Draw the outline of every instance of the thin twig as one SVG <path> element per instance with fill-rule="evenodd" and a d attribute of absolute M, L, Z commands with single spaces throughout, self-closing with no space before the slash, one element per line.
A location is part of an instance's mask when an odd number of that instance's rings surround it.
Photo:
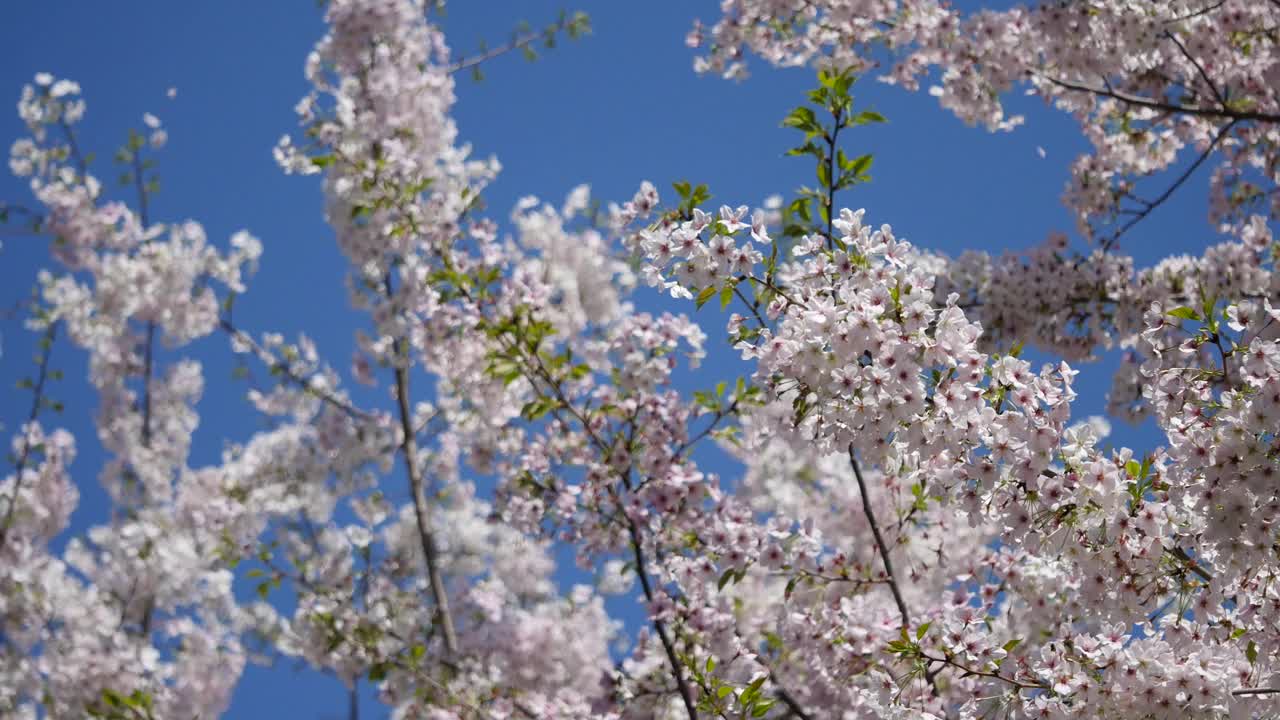
<path fill-rule="evenodd" d="M 1031 690 L 1046 689 L 1045 685 L 1037 683 L 1025 683 L 999 673 L 973 669 L 955 661 L 949 655 L 942 657 L 933 656 L 922 652 L 920 657 L 931 662 L 935 662 L 961 670 L 965 674 L 998 680 L 1016 687 L 1020 690 Z"/>
<path fill-rule="evenodd" d="M 564 31 L 575 22 L 575 16 L 566 16 L 555 24 L 541 31 L 531 31 L 517 37 L 505 44 L 471 57 L 466 58 L 448 66 L 446 72 L 453 74 L 481 64 L 513 51 L 525 48 L 541 38 Z"/>
<path fill-rule="evenodd" d="M 828 142 L 827 165 L 827 191 L 825 200 L 827 221 L 826 234 L 828 250 L 835 250 L 834 225 L 834 212 L 836 189 L 836 180 L 834 163 L 838 148 L 837 144 L 839 131 L 842 125 L 842 109 L 837 109 L 833 117 L 834 121 L 831 134 L 824 133 L 824 137 Z"/>
<path fill-rule="evenodd" d="M 59 120 L 59 124 L 67 141 L 69 150 L 72 158 L 75 162 L 82 178 L 88 176 L 88 171 L 87 160 L 80 150 L 71 125 L 65 118 L 65 114 L 60 114 Z"/>
<path fill-rule="evenodd" d="M 254 352 L 273 372 L 277 372 L 309 394 L 354 418 L 366 421 L 376 421 L 381 419 L 375 414 L 359 408 L 314 385 L 310 379 L 296 373 L 286 363 L 274 361 L 270 353 L 245 332 L 240 330 L 229 320 L 224 318 L 219 321 L 219 327 L 235 339 L 251 348 Z"/>

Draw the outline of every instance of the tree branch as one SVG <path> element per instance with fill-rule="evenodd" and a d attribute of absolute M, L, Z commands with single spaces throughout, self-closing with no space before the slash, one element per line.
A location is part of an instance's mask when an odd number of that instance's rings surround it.
<path fill-rule="evenodd" d="M 697 720 L 697 712 L 691 689 L 683 674 L 676 649 L 664 622 L 656 617 L 652 619 L 653 624 L 665 651 L 682 700 L 690 720 Z M 626 518 L 633 554 L 636 564 L 636 572 L 640 580 L 646 600 L 652 606 L 655 598 L 647 570 L 646 560 L 643 553 L 639 529 L 635 520 L 628 515 L 624 508 L 623 513 Z M 615 502 L 618 499 L 615 493 Z"/>
<path fill-rule="evenodd" d="M 396 398 L 403 437 L 401 447 L 409 480 L 419 539 L 425 557 L 431 591 L 436 608 L 436 619 L 442 628 L 447 656 L 452 657 L 457 654 L 458 646 L 455 628 L 450 612 L 447 592 L 441 572 L 438 547 L 430 525 L 429 509 L 418 459 L 418 451 L 409 402 L 409 388 L 408 367 L 397 365 L 394 370 Z M 393 349 L 397 360 L 405 353 L 402 341 L 398 338 L 393 341 Z M 386 297 L 390 303 L 393 294 L 391 278 L 389 273 L 385 278 Z"/>
<path fill-rule="evenodd" d="M 44 397 L 44 389 L 48 375 L 48 368 L 57 326 L 56 321 L 50 323 L 44 334 L 42 342 L 44 346 L 38 367 L 38 376 L 33 388 L 33 398 L 26 425 L 36 422 Z M 0 549 L 3 549 L 8 531 L 12 523 L 21 489 L 26 466 L 30 458 L 31 446 L 24 429 L 23 446 L 15 467 L 14 488 L 5 511 L 4 523 L 0 524 Z"/>
<path fill-rule="evenodd" d="M 230 320 L 224 318 L 219 320 L 219 326 L 236 340 L 250 347 L 259 358 L 274 371 L 279 373 L 309 394 L 354 418 L 366 421 L 374 421 L 379 419 L 377 415 L 359 408 L 316 386 L 307 378 L 295 373 L 286 363 L 275 361 L 266 349 L 262 347 L 246 333 L 234 326 Z"/>
<path fill-rule="evenodd" d="M 888 583 L 901 616 L 902 627 L 910 627 L 909 611 L 900 591 L 893 568 L 889 550 L 879 528 L 872 509 L 866 485 L 857 462 L 853 442 L 848 445 L 848 456 L 858 484 L 864 512 L 870 526 L 888 577 Z"/>
<path fill-rule="evenodd" d="M 568 30 L 572 27 L 580 27 L 584 22 L 586 16 L 576 12 L 573 16 L 564 16 L 556 23 L 540 31 L 530 31 L 514 38 L 507 43 L 469 58 L 465 58 L 447 67 L 445 72 L 452 74 L 471 68 L 513 51 L 523 49 L 529 46 L 540 38 L 552 37 L 557 33 Z"/>
<path fill-rule="evenodd" d="M 1108 88 L 1099 88 L 1058 79 L 1048 75 L 1040 75 L 1051 83 L 1065 89 L 1108 97 L 1134 106 L 1202 117 L 1219 118 L 1237 121 L 1253 121 L 1269 123 L 1280 123 L 1280 115 L 1254 111 L 1206 108 L 1173 104 L 1127 93 Z"/>
<path fill-rule="evenodd" d="M 1133 218 L 1127 222 L 1101 244 L 1102 251 L 1107 251 L 1112 248 L 1122 235 L 1146 218 L 1153 211 L 1169 199 L 1172 195 L 1208 158 L 1213 152 L 1217 146 L 1235 124 L 1234 120 L 1225 125 L 1220 129 L 1204 152 L 1159 196 L 1150 202 L 1142 201 L 1144 206 L 1141 210 L 1135 211 Z"/>
<path fill-rule="evenodd" d="M 1189 570 L 1201 578 L 1207 583 L 1213 581 L 1213 576 L 1202 568 L 1186 551 L 1179 547 L 1175 547 L 1167 552 L 1183 562 Z"/>
<path fill-rule="evenodd" d="M 1226 98 L 1219 91 L 1217 87 L 1209 77 L 1203 65 L 1196 60 L 1172 32 L 1166 30 L 1164 34 L 1169 40 L 1175 44 L 1183 55 L 1196 69 L 1201 78 L 1209 88 L 1211 92 L 1221 107 L 1226 108 L 1227 104 Z"/>

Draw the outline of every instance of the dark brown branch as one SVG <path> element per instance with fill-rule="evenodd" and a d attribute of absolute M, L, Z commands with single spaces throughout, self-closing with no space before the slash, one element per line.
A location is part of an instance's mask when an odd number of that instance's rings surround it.
<path fill-rule="evenodd" d="M 1122 235 L 1146 218 L 1154 210 L 1168 200 L 1179 187 L 1187 181 L 1190 177 L 1212 154 L 1216 147 L 1235 124 L 1235 121 L 1230 121 L 1220 129 L 1204 152 L 1158 197 L 1151 201 L 1143 201 L 1144 207 L 1134 213 L 1134 217 L 1127 222 L 1100 245 L 1104 251 L 1110 250 Z"/>
<path fill-rule="evenodd" d="M 851 442 L 848 447 L 848 456 L 858 485 L 864 512 L 870 526 L 886 572 L 890 589 L 901 616 L 902 627 L 910 627 L 909 611 L 900 591 L 893 568 L 889 550 L 880 531 L 872 509 L 868 492 L 856 458 L 854 446 Z"/>
<path fill-rule="evenodd" d="M 1130 105 L 1174 113 L 1213 118 L 1219 118 L 1236 121 L 1252 121 L 1268 123 L 1280 123 L 1280 115 L 1255 111 L 1209 108 L 1179 105 L 1160 101 L 1145 97 L 1133 95 L 1109 88 L 1099 88 L 1062 80 L 1046 75 L 1041 75 L 1049 82 L 1065 89 L 1081 92 L 1087 92 L 1115 99 Z"/>
<path fill-rule="evenodd" d="M 933 662 L 942 663 L 944 667 L 948 666 L 961 670 L 965 675 L 969 675 L 988 678 L 1003 682 L 1022 690 L 1039 690 L 1046 689 L 1045 685 L 1034 683 L 1025 683 L 999 673 L 973 669 L 955 661 L 949 655 L 944 657 L 936 657 L 923 652 L 919 655 L 924 659 Z"/>
<path fill-rule="evenodd" d="M 1201 578 L 1207 583 L 1213 581 L 1213 576 L 1202 568 L 1186 551 L 1178 547 L 1176 547 L 1171 550 L 1167 551 L 1176 558 L 1183 562 L 1189 570 Z"/>
<path fill-rule="evenodd" d="M 1221 107 L 1226 108 L 1227 104 L 1226 98 L 1220 92 L 1217 87 L 1209 77 L 1203 65 L 1196 60 L 1172 32 L 1166 30 L 1164 34 L 1169 40 L 1175 44 L 1183 55 L 1196 69 L 1201 78 L 1209 88 L 1211 92 Z"/>
<path fill-rule="evenodd" d="M 791 716 L 799 718 L 802 720 L 811 720 L 812 716 L 808 714 L 798 702 L 784 689 L 778 688 L 776 692 L 778 697 L 788 708 Z"/>
<path fill-rule="evenodd" d="M 690 686 L 684 676 L 676 649 L 664 622 L 656 617 L 652 619 L 653 624 L 665 651 L 682 700 L 690 720 L 697 720 L 697 712 Z M 626 516 L 629 534 L 636 564 L 636 573 L 640 580 L 646 599 L 651 607 L 655 599 L 642 547 L 638 525 L 632 517 Z"/>

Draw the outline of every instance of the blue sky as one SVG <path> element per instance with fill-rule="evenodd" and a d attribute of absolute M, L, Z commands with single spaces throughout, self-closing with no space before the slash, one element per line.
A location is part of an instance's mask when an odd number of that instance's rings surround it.
<path fill-rule="evenodd" d="M 21 87 L 39 70 L 80 81 L 89 107 L 81 144 L 97 153 L 96 175 L 114 179 L 109 156 L 148 110 L 164 120 L 171 142 L 158 157 L 163 189 L 152 205 L 155 220 L 198 219 L 217 243 L 243 227 L 262 239 L 266 248 L 259 272 L 237 305 L 237 322 L 250 331 L 307 332 L 339 368 L 345 369 L 357 316 L 347 308 L 343 262 L 320 215 L 321 196 L 315 179 L 284 176 L 269 152 L 279 136 L 296 128 L 293 105 L 307 91 L 302 62 L 324 30 L 316 3 L 231 0 L 215 3 L 146 2 L 19 3 L 8 7 L 0 33 L 0 95 L 16 103 Z M 746 84 L 694 75 L 684 37 L 694 17 L 715 20 L 717 1 L 625 3 L 597 0 L 567 6 L 542 0 L 490 0 L 451 6 L 443 25 L 456 54 L 471 55 L 482 41 L 499 45 L 523 19 L 537 27 L 553 21 L 561 8 L 588 10 L 595 32 L 577 43 L 564 42 L 531 65 L 515 54 L 487 64 L 483 83 L 460 77 L 455 112 L 461 135 L 481 155 L 497 155 L 504 170 L 485 195 L 492 217 L 504 222 L 517 199 L 532 193 L 558 204 L 572 187 L 586 181 L 603 200 L 628 200 L 642 179 L 651 180 L 670 201 L 672 180 L 708 183 L 717 203 L 758 205 L 766 196 L 813 183 L 810 162 L 782 156 L 796 134 L 777 123 L 814 82 L 808 70 L 773 71 L 756 62 Z M 955 254 L 968 247 L 996 252 L 1033 246 L 1053 230 L 1070 230 L 1073 222 L 1058 203 L 1070 159 L 1086 147 L 1068 118 L 1020 97 L 1012 104 L 1029 115 L 1027 127 L 998 136 L 964 126 L 924 93 L 913 94 L 866 79 L 855 86 L 856 103 L 887 115 L 889 123 L 850 132 L 847 153 L 874 153 L 873 183 L 844 193 L 842 203 L 867 209 L 870 222 L 887 222 L 915 244 Z M 345 718 L 345 694 L 334 680 L 296 673 L 287 665 L 249 670 L 228 717 Z M 105 501 L 95 479 L 102 458 L 91 423 L 95 399 L 86 389 L 84 357 L 60 342 L 53 363 L 68 375 L 53 391 L 71 410 L 59 420 L 77 435 L 81 453 L 74 467 L 84 499 L 72 522 L 79 530 L 106 517 Z M 1214 239 L 1206 218 L 1204 174 L 1129 235 L 1125 246 L 1143 266 L 1170 252 L 1195 252 Z M 192 464 L 216 462 L 225 437 L 244 438 L 246 410 L 230 377 L 230 354 L 221 336 L 198 343 L 193 351 L 206 365 L 207 387 Z M 14 381 L 32 371 L 33 337 L 10 315 L 0 315 L 0 417 L 6 438 L 26 414 L 29 396 L 14 389 Z M 47 256 L 46 240 L 5 236 L 0 254 L 0 308 L 25 298 Z M 1113 362 L 1105 360 L 1080 374 L 1078 416 L 1102 413 Z M 4 172 L 0 177 L 0 199 L 30 203 L 27 187 Z M 25 132 L 10 104 L 0 118 L 0 141 L 7 144 Z M 1117 427 L 1116 442 L 1150 447 L 1154 433 Z M 710 336 L 718 339 L 722 323 L 711 303 L 701 314 Z M 719 348 L 701 377 L 732 362 L 731 354 Z M 642 309 L 660 305 L 650 293 L 635 298 Z"/>

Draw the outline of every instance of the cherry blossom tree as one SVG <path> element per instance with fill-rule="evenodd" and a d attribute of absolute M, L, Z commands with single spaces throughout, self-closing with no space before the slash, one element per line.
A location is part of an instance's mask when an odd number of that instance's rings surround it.
<path fill-rule="evenodd" d="M 1271 230 L 1280 215 L 1280 9 L 1278 0 L 1080 0 L 965 14 L 935 0 L 724 0 L 720 18 L 689 33 L 699 70 L 742 79 L 749 54 L 774 65 L 812 65 L 818 85 L 783 122 L 802 136 L 791 154 L 813 159 L 819 184 L 764 207 L 707 205 L 707 188 L 679 182 L 666 200 L 646 181 L 628 202 L 600 205 L 583 185 L 561 202 L 521 201 L 504 231 L 480 203 L 498 163 L 471 157 L 450 115 L 456 73 L 533 44 L 587 31 L 581 14 L 471 59 L 452 56 L 425 0 L 328 0 L 327 29 L 305 65 L 312 91 L 296 105 L 300 124 L 274 151 L 283 171 L 320 178 L 326 218 L 347 261 L 350 303 L 367 314 L 353 359 L 332 363 L 311 340 L 238 325 L 232 312 L 265 248 L 247 231 L 213 242 L 197 223 L 152 218 L 153 162 L 168 136 L 155 116 L 116 153 L 135 202 L 108 201 L 77 133 L 87 108 L 76 82 L 40 74 L 23 90 L 18 109 L 30 132 L 11 146 L 10 169 L 30 182 L 33 202 L 3 205 L 6 218 L 46 240 L 50 256 L 26 325 L 41 337 L 28 414 L 11 439 L 11 466 L 0 479 L 0 709 L 5 717 L 217 717 L 259 649 L 298 659 L 348 685 L 371 681 L 395 718 L 1266 718 L 1280 716 L 1280 252 Z M 931 92 L 949 112 L 998 132 L 1018 126 L 1002 99 L 1020 88 L 1073 115 L 1094 149 L 1074 162 L 1064 198 L 1078 226 L 1024 252 L 945 257 L 904 241 L 870 211 L 845 209 L 841 192 L 868 179 L 872 156 L 846 154 L 849 135 L 884 118 L 853 103 L 855 75 Z M 246 414 L 271 421 L 212 465 L 194 467 L 189 453 L 205 378 L 190 343 L 214 335 L 272 381 L 248 390 Z M 110 519 L 55 548 L 87 477 L 48 390 L 56 352 L 87 356 L 100 441 L 111 458 L 96 474 L 114 505 Z M 1120 241 L 1206 167 L 1217 245 L 1138 269 Z M 1117 420 L 1154 419 L 1166 438 L 1161 448 L 1111 448 L 1105 419 L 1072 417 L 1074 366 L 1116 345 L 1127 350 L 1107 400 Z M 698 364 L 709 342 L 729 342 L 748 370 L 702 392 L 680 393 L 672 379 Z M 553 556 L 567 546 L 597 582 L 562 588 Z M 689 315 L 643 313 L 631 300 L 658 291 L 688 302 Z M 733 455 L 740 473 L 723 478 L 700 467 L 698 449 L 712 444 Z M 643 628 L 609 617 L 605 595 L 642 597 Z M 361 406 L 346 388 L 351 381 L 383 390 L 386 406 Z M 707 303 L 730 313 L 723 329 L 691 319 Z M 253 582 L 260 598 L 238 600 L 234 583 Z M 286 585 L 297 602 L 270 601 Z"/>

